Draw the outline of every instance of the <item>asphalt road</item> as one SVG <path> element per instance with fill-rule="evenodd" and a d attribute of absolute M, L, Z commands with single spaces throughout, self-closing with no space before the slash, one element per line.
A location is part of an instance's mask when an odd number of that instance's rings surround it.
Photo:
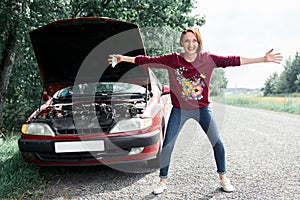
<path fill-rule="evenodd" d="M 42 199 L 53 199 L 57 200 L 72 199 L 120 199 L 124 200 L 133 199 L 206 199 L 300 199 L 300 155 L 299 151 L 300 141 L 300 116 L 282 113 L 214 104 L 214 112 L 220 129 L 227 154 L 227 162 L 228 174 L 237 191 L 231 193 L 223 193 L 219 187 L 212 149 L 204 133 L 196 123 L 191 120 L 187 122 L 180 134 L 173 154 L 167 192 L 157 196 L 152 194 L 152 189 L 158 180 L 158 170 L 145 170 L 142 164 L 131 165 L 127 172 L 121 171 L 104 166 L 59 169 L 60 173 L 52 179 L 43 195 Z"/>

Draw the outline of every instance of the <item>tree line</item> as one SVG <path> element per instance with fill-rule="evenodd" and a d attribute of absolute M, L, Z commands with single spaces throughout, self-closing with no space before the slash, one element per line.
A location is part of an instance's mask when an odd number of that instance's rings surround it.
<path fill-rule="evenodd" d="M 276 72 L 270 75 L 265 82 L 264 86 L 263 91 L 264 96 L 273 95 L 285 95 L 295 93 L 300 93 L 300 57 L 299 52 L 297 52 L 293 60 L 290 56 L 285 62 L 284 65 L 284 71 L 279 74 Z"/>
<path fill-rule="evenodd" d="M 170 30 L 180 32 L 184 28 L 191 26 L 202 26 L 205 22 L 205 18 L 200 15 L 191 15 L 192 10 L 195 8 L 195 0 L 93 0 L 1 0 L 0 3 L 0 106 L 0 134 L 16 131 L 19 132 L 20 127 L 23 122 L 30 113 L 39 106 L 41 97 L 43 92 L 43 85 L 40 76 L 28 33 L 36 28 L 43 26 L 54 21 L 67 18 L 87 17 L 102 16 L 135 23 L 140 27 L 153 27 L 158 29 L 143 29 L 142 35 L 149 48 L 147 48 L 147 54 L 152 55 L 166 53 L 173 51 L 177 51 L 179 42 L 178 35 L 170 34 L 165 35 Z M 152 30 L 164 30 L 162 35 L 159 31 Z"/>

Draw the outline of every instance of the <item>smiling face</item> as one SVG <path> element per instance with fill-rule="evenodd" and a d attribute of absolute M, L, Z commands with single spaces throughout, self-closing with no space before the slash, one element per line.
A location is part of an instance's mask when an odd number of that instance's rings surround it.
<path fill-rule="evenodd" d="M 183 30 L 180 39 L 180 43 L 183 48 L 184 48 L 185 54 L 187 54 L 191 55 L 201 51 L 202 49 L 202 40 L 201 35 L 198 29 L 190 28 L 186 28 L 188 29 Z"/>
<path fill-rule="evenodd" d="M 199 44 L 195 35 L 191 32 L 187 32 L 187 34 L 186 32 L 182 38 L 181 43 L 182 47 L 183 46 L 185 53 L 190 55 L 195 54 L 197 53 L 199 48 Z"/>

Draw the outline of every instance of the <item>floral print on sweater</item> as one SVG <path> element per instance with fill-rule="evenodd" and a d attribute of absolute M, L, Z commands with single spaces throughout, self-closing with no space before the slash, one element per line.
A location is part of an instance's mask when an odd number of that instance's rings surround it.
<path fill-rule="evenodd" d="M 188 70 L 184 67 L 179 67 L 181 68 L 177 68 L 175 71 L 177 78 L 178 83 L 180 84 L 182 88 L 182 92 L 183 98 L 193 100 L 200 100 L 203 98 L 202 93 L 204 89 L 203 89 L 206 85 L 204 81 L 204 79 L 206 76 L 202 73 L 194 75 L 192 78 L 187 78 L 183 76 L 183 72 Z"/>

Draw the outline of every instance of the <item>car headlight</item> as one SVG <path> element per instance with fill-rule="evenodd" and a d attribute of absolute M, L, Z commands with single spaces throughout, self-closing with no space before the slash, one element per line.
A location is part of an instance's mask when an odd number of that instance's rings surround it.
<path fill-rule="evenodd" d="M 109 133 L 114 133 L 123 132 L 132 131 L 141 130 L 150 127 L 152 123 L 152 119 L 150 118 L 133 118 L 129 119 L 126 119 L 118 121 L 115 125 L 111 130 Z"/>
<path fill-rule="evenodd" d="M 25 134 L 30 135 L 47 136 L 55 136 L 54 132 L 53 131 L 49 126 L 49 125 L 42 123 L 32 123 L 30 124 L 23 124 L 22 127 L 22 133 Z"/>

